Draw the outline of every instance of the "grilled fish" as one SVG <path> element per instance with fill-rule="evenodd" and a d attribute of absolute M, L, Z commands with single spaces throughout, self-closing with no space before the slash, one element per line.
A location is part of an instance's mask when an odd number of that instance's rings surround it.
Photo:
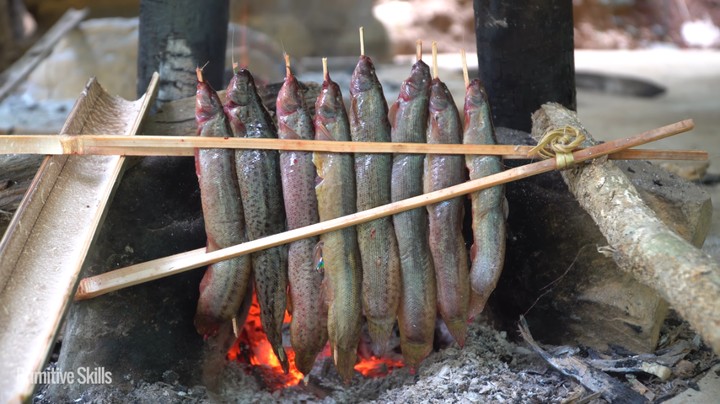
<path fill-rule="evenodd" d="M 430 249 L 435 267 L 439 311 L 449 330 L 460 346 L 464 345 L 467 328 L 467 316 L 470 293 L 467 253 L 462 235 L 463 208 L 463 198 L 455 198 L 440 203 L 428 205 Z M 461 121 L 452 96 L 443 82 L 434 77 L 431 84 L 431 89 L 427 136 L 428 143 L 460 143 L 462 134 Z M 424 170 L 424 192 L 430 192 L 461 183 L 465 180 L 463 156 L 437 155 L 426 155 Z"/>
<path fill-rule="evenodd" d="M 399 306 L 398 321 L 403 356 L 410 367 L 417 367 L 432 349 L 436 315 L 436 286 L 435 273 L 428 243 L 428 220 L 426 208 L 418 208 L 392 216 L 399 250 L 401 269 L 401 298 Z M 391 136 L 392 142 L 404 142 L 425 143 L 430 85 L 431 78 L 429 68 L 421 59 L 412 66 L 410 77 L 402 83 L 397 101 L 390 108 L 389 118 L 392 126 Z M 394 202 L 422 194 L 423 190 L 423 170 L 424 156 L 419 154 L 396 154 L 393 159 L 391 182 L 391 200 Z"/>
<path fill-rule="evenodd" d="M 295 366 L 305 375 L 311 371 L 317 355 L 323 348 L 327 340 L 327 314 L 323 309 L 323 303 L 317 294 L 323 282 L 323 273 L 315 268 L 315 248 L 319 240 L 317 236 L 291 242 L 288 252 L 288 274 L 293 312 L 290 328 L 292 345 L 295 352 Z M 315 179 L 316 175 L 311 152 L 283 151 L 280 154 L 280 166 L 285 210 L 289 230 L 313 224 L 318 222 L 318 204 L 315 192 Z M 282 139 L 299 139 L 310 140 L 314 138 L 314 129 L 311 116 L 306 111 L 304 98 L 297 81 L 288 66 L 285 81 L 278 94 L 276 108 L 278 124 L 278 137 Z"/>
<path fill-rule="evenodd" d="M 244 209 L 247 237 L 252 240 L 285 231 L 285 215 L 284 211 L 277 150 L 237 150 L 235 154 L 237 175 Z M 261 310 L 261 321 L 270 343 L 283 368 L 287 372 L 289 367 L 288 360 L 282 345 L 282 325 L 286 308 L 287 270 L 287 249 L 283 245 L 252 254 L 253 269 L 257 295 Z M 229 119 L 232 132 L 235 137 L 266 138 L 276 137 L 275 127 L 257 93 L 253 78 L 248 70 L 240 69 L 233 77 L 227 89 L 224 110 Z"/>
<path fill-rule="evenodd" d="M 373 351 L 379 355 L 385 352 L 396 319 L 400 298 L 400 269 L 399 254 L 391 217 L 387 217 L 358 225 L 357 231 L 363 271 L 363 283 L 362 288 L 363 308 L 368 324 L 369 333 L 373 343 Z M 390 126 L 386 101 L 372 62 L 368 56 L 361 55 L 351 78 L 350 92 L 351 98 L 350 120 L 351 136 L 353 141 L 362 142 L 370 141 L 381 142 L 390 142 Z M 361 211 L 390 203 L 390 178 L 392 167 L 392 156 L 388 154 L 355 154 L 355 163 L 357 210 Z"/>
<path fill-rule="evenodd" d="M 335 363 L 341 376 L 348 382 L 352 377 L 360 335 L 362 322 L 362 305 L 361 301 L 362 271 L 355 228 L 346 228 L 321 235 L 322 257 L 326 275 L 326 292 L 328 308 L 328 332 Z M 327 220 L 354 213 L 356 209 L 355 192 L 355 178 L 353 170 L 353 156 L 349 154 L 315 152 L 313 159 L 318 175 L 316 187 L 320 220 Z M 350 135 L 348 120 L 340 89 L 326 73 L 321 92 L 316 101 L 314 122 L 316 140 L 349 141 Z"/>
<path fill-rule="evenodd" d="M 470 317 L 474 316 L 482 311 L 489 296 L 495 288 L 503 267 L 505 253 L 506 227 L 505 221 L 507 206 L 504 196 L 504 186 L 500 185 L 471 194 L 473 240 L 474 244 L 471 248 L 471 268 L 470 277 L 472 289 L 474 294 L 471 300 Z M 487 96 L 480 80 L 475 79 L 467 86 L 464 110 L 464 127 L 463 144 L 496 144 L 495 135 Z M 503 171 L 502 162 L 498 156 L 486 156 L 468 155 L 465 159 L 471 179 L 476 179 Z"/>
<path fill-rule="evenodd" d="M 202 207 L 207 237 L 207 252 L 246 242 L 243 210 L 235 170 L 235 157 L 232 150 L 224 149 L 198 149 L 195 154 L 196 170 L 200 187 Z M 252 272 L 250 256 L 241 256 L 210 265 L 206 271 L 200 285 L 200 295 L 194 322 L 198 332 L 206 336 L 216 335 L 220 325 L 236 315 L 244 299 Z M 199 136 L 216 137 L 229 137 L 231 132 L 218 95 L 206 82 L 200 80 L 197 85 L 196 102 L 196 118 Z M 203 77 L 198 70 L 198 78 Z"/>

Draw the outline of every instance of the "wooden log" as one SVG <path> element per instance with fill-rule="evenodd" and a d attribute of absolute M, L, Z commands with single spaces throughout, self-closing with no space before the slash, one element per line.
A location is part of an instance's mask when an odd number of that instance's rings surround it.
<path fill-rule="evenodd" d="M 609 243 L 608 251 L 621 269 L 630 273 L 644 284 L 656 290 L 701 335 L 704 340 L 716 353 L 720 353 L 720 267 L 717 262 L 669 229 L 642 200 L 638 192 L 622 171 L 612 162 L 597 160 L 584 166 L 563 171 L 562 177 L 580 204 L 591 216 Z M 591 146 L 596 143 L 578 120 L 576 114 L 555 103 L 544 104 L 533 116 L 532 136 L 537 140 L 549 129 L 570 126 L 579 128 L 586 137 L 583 147 Z"/>

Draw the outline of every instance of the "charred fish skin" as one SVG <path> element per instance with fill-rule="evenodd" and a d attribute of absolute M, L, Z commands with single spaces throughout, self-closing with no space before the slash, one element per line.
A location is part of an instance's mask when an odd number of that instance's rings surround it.
<path fill-rule="evenodd" d="M 432 255 L 436 274 L 439 311 L 449 330 L 460 346 L 464 345 L 467 328 L 467 316 L 470 291 L 467 255 L 462 234 L 463 210 L 463 198 L 455 198 L 440 203 L 428 205 L 430 250 Z M 436 78 L 431 83 L 427 136 L 428 143 L 461 143 L 462 129 L 459 114 L 451 94 L 443 82 Z M 439 155 L 426 155 L 424 171 L 424 192 L 431 192 L 464 182 L 465 176 L 463 156 Z"/>
<path fill-rule="evenodd" d="M 373 343 L 373 351 L 379 355 L 385 352 L 396 319 L 400 298 L 400 265 L 398 248 L 391 217 L 387 217 L 358 225 L 357 232 L 363 270 L 363 308 L 368 324 L 369 333 Z M 361 55 L 352 76 L 350 88 L 351 101 L 350 124 L 352 141 L 361 142 L 371 141 L 380 142 L 389 142 L 391 129 L 389 124 L 387 104 L 373 64 L 369 57 Z M 357 210 L 361 211 L 390 203 L 390 179 L 392 167 L 392 156 L 388 154 L 359 154 L 355 154 L 355 163 Z"/>
<path fill-rule="evenodd" d="M 240 198 L 240 191 L 236 180 L 234 154 L 231 149 L 198 149 L 195 156 L 196 172 L 200 187 L 202 207 L 207 237 L 207 252 L 246 242 L 243 208 Z M 210 265 L 206 271 L 200 284 L 200 295 L 194 321 L 197 332 L 205 336 L 212 336 L 216 334 L 221 324 L 235 316 L 244 299 L 252 272 L 250 256 L 242 256 Z M 214 137 L 230 137 L 230 129 L 217 94 L 208 83 L 201 81 L 197 84 L 196 103 L 196 118 L 199 136 Z"/>
<path fill-rule="evenodd" d="M 473 293 L 471 301 L 470 316 L 474 316 L 482 311 L 490 295 L 496 286 L 504 264 L 506 236 L 506 207 L 503 184 L 471 194 L 473 240 L 474 244 L 471 248 L 471 261 L 470 280 Z M 474 78 L 467 87 L 464 108 L 464 123 L 463 144 L 497 144 L 490 108 L 485 90 L 480 80 Z M 503 171 L 502 163 L 499 156 L 484 156 L 466 155 L 465 160 L 471 179 L 476 179 Z"/>
<path fill-rule="evenodd" d="M 325 290 L 328 307 L 328 333 L 334 360 L 340 374 L 346 382 L 352 378 L 357 357 L 356 353 L 360 338 L 362 323 L 362 304 L 361 300 L 362 272 L 356 230 L 351 227 L 321 235 L 322 253 L 327 283 Z M 315 188 L 318 202 L 320 220 L 328 220 L 354 213 L 356 209 L 355 193 L 356 189 L 352 155 L 345 153 L 323 153 L 315 152 L 313 158 L 318 177 Z M 327 75 L 315 105 L 315 115 L 314 119 L 316 140 L 350 141 L 350 128 L 340 88 Z"/>
<path fill-rule="evenodd" d="M 399 306 L 398 317 L 402 354 L 409 366 L 416 368 L 425 357 L 431 352 L 434 334 L 437 302 L 435 273 L 428 242 L 428 216 L 425 208 L 418 208 L 392 216 L 399 250 L 401 273 L 401 298 Z M 402 142 L 425 143 L 428 113 L 430 84 L 431 79 L 429 67 L 421 60 L 413 65 L 409 78 L 402 83 L 397 101 L 391 107 L 389 115 L 392 127 L 391 138 L 393 142 Z M 394 202 L 422 194 L 423 190 L 423 167 L 425 156 L 418 154 L 396 154 L 393 158 L 391 178 L 391 200 Z"/>
<path fill-rule="evenodd" d="M 246 231 L 249 241 L 285 231 L 285 216 L 281 186 L 278 152 L 265 150 L 237 150 L 235 154 L 237 175 L 245 215 Z M 284 245 L 257 252 L 252 254 L 253 269 L 257 295 L 261 311 L 261 320 L 269 341 L 285 372 L 289 369 L 288 360 L 282 345 L 282 327 L 287 301 L 286 297 L 287 283 L 287 251 Z M 276 137 L 275 127 L 257 92 L 252 76 L 248 70 L 242 68 L 236 72 L 227 88 L 224 109 L 229 119 L 232 132 L 235 137 L 266 138 Z"/>
<path fill-rule="evenodd" d="M 323 309 L 323 302 L 318 297 L 318 291 L 322 288 L 323 272 L 315 269 L 314 254 L 319 237 L 312 237 L 290 243 L 288 254 L 288 272 L 290 296 L 293 306 L 293 315 L 290 327 L 291 343 L 295 352 L 295 366 L 305 375 L 311 371 L 317 355 L 323 348 L 327 340 L 327 315 Z M 286 216 L 289 230 L 317 223 L 319 219 L 317 198 L 315 192 L 315 169 L 312 152 L 280 151 L 281 176 Z M 288 68 L 287 77 L 277 96 L 278 137 L 282 139 L 295 139 L 312 140 L 314 136 L 313 122 L 305 107 L 305 102 L 297 81 Z"/>

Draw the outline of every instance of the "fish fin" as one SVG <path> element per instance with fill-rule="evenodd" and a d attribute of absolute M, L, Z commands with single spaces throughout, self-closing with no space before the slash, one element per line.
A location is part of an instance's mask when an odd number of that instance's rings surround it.
<path fill-rule="evenodd" d="M 313 268 L 317 271 L 321 273 L 324 273 L 324 262 L 322 252 L 323 242 L 321 241 L 315 245 L 314 250 L 314 264 Z"/>
<path fill-rule="evenodd" d="M 329 141 L 334 140 L 330 133 L 326 127 L 325 125 L 316 125 L 315 139 L 318 140 L 322 140 Z"/>
<path fill-rule="evenodd" d="M 301 138 L 294 129 L 288 126 L 284 123 L 280 122 L 278 126 L 279 126 L 279 133 L 282 133 L 283 135 L 281 138 L 285 139 L 300 140 Z"/>
<path fill-rule="evenodd" d="M 388 118 L 390 123 L 394 128 L 396 125 L 396 118 L 397 112 L 399 108 L 398 102 L 394 102 L 391 106 L 388 113 Z"/>

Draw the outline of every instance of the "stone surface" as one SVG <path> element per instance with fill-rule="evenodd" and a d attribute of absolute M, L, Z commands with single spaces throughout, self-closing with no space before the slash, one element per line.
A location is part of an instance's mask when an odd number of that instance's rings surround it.
<path fill-rule="evenodd" d="M 491 301 L 493 307 L 510 319 L 525 314 L 537 339 L 552 344 L 581 344 L 604 350 L 610 345 L 618 345 L 635 352 L 649 352 L 655 349 L 661 325 L 667 311 L 667 305 L 652 289 L 641 284 L 628 274 L 619 270 L 613 261 L 598 251 L 608 244 L 587 213 L 582 211 L 556 171 L 509 184 L 505 189 L 510 209 L 508 228 L 508 243 L 504 273 Z M 639 190 L 645 201 L 663 221 L 685 238 L 700 246 L 707 234 L 712 210 L 709 195 L 702 189 L 647 162 L 637 161 L 618 163 Z M 516 142 L 520 139 L 531 142 L 523 133 L 498 130 L 498 143 Z"/>

